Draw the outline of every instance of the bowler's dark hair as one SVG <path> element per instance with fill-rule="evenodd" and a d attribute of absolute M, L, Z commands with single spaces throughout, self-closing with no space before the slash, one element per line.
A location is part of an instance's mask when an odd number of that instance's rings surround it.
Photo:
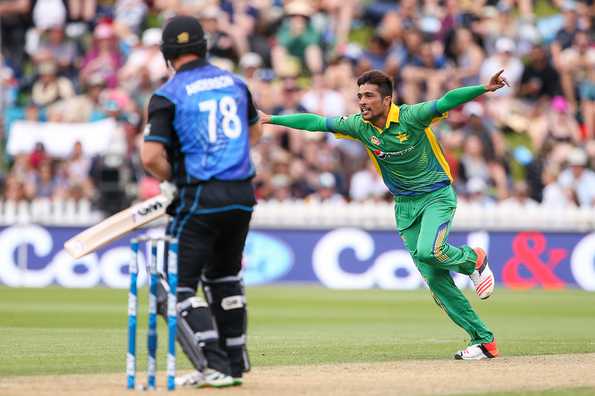
<path fill-rule="evenodd" d="M 393 82 L 391 78 L 385 73 L 379 70 L 371 70 L 360 75 L 357 81 L 358 86 L 366 84 L 372 84 L 377 85 L 382 98 L 393 95 Z"/>

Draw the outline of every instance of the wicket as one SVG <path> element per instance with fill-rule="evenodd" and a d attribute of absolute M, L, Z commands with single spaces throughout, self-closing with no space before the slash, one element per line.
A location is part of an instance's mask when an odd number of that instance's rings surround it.
<path fill-rule="evenodd" d="M 137 291 L 139 246 L 140 242 L 146 242 L 150 252 L 147 269 L 149 284 L 148 340 L 147 338 L 148 353 L 147 388 L 151 390 L 156 389 L 156 381 L 157 325 L 157 291 L 159 279 L 158 270 L 158 243 L 163 242 L 169 246 L 167 250 L 167 283 L 168 287 L 167 304 L 168 347 L 167 362 L 167 390 L 175 390 L 176 355 L 175 348 L 177 319 L 176 318 L 177 313 L 176 309 L 177 301 L 176 293 L 177 289 L 177 266 L 178 244 L 177 239 L 169 237 L 158 237 L 144 236 L 132 239 L 130 243 L 131 251 L 131 257 L 129 266 L 130 280 L 128 299 L 128 346 L 126 370 L 127 374 L 127 389 L 135 389 L 136 377 L 136 346 L 138 295 Z"/>

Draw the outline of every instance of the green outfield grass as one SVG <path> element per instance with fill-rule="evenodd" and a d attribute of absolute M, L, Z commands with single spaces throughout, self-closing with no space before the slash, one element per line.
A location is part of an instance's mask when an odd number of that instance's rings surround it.
<path fill-rule="evenodd" d="M 340 291 L 301 286 L 248 288 L 250 326 L 249 343 L 253 365 L 292 365 L 349 362 L 369 362 L 405 359 L 447 359 L 467 341 L 465 334 L 453 325 L 434 303 L 427 290 L 404 292 L 376 290 L 358 291 Z M 0 376 L 81 373 L 123 372 L 127 335 L 127 291 L 101 288 L 91 289 L 15 289 L 0 286 Z M 517 292 L 498 289 L 492 298 L 483 302 L 469 293 L 469 297 L 482 317 L 495 332 L 502 355 L 522 355 L 595 352 L 595 294 L 573 290 L 554 292 L 535 291 Z M 139 319 L 139 365 L 144 363 L 146 336 L 146 289 L 141 289 L 141 315 Z M 161 320 L 159 354 L 165 355 L 165 327 Z M 180 368 L 191 367 L 183 356 L 179 361 Z"/>

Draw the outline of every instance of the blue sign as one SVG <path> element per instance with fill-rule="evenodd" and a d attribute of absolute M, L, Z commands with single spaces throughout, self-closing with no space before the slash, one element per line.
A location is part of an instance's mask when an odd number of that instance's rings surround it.
<path fill-rule="evenodd" d="M 290 245 L 272 236 L 261 232 L 253 231 L 248 236 L 244 252 L 245 256 L 243 273 L 244 279 L 247 284 L 260 284 L 273 282 L 285 276 L 292 268 L 294 264 L 293 252 Z"/>
<path fill-rule="evenodd" d="M 361 289 L 365 288 L 410 289 L 424 287 L 424 283 L 403 243 L 394 231 L 370 231 L 354 228 L 340 228 L 329 230 L 252 230 L 248 236 L 243 263 L 243 274 L 248 285 L 285 282 L 318 283 L 331 288 Z M 66 287 L 91 287 L 99 285 L 122 288 L 128 287 L 129 238 L 137 234 L 132 234 L 78 260 L 72 259 L 62 248 L 64 242 L 83 229 L 77 228 L 29 225 L 0 228 L 0 285 L 42 287 L 54 284 Z M 595 233 L 492 232 L 454 232 L 448 237 L 451 244 L 483 247 L 488 253 L 491 267 L 500 286 L 521 289 L 537 288 L 554 289 L 577 287 L 595 291 Z M 471 287 L 470 278 L 461 274 L 453 274 L 458 287 Z M 145 232 L 160 235 L 162 230 L 152 229 Z M 146 274 L 140 271 L 139 283 L 144 281 Z"/>

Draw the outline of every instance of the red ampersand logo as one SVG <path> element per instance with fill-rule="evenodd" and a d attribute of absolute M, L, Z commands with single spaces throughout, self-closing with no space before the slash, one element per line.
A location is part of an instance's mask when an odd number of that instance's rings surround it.
<path fill-rule="evenodd" d="M 543 234 L 536 232 L 524 232 L 517 235 L 514 239 L 512 245 L 514 255 L 505 265 L 502 272 L 503 278 L 503 282 L 509 287 L 521 289 L 528 289 L 540 285 L 546 289 L 560 289 L 565 287 L 565 282 L 559 278 L 553 271 L 567 255 L 566 249 L 560 248 L 556 248 L 548 249 L 548 254 L 547 261 L 543 262 L 540 256 L 545 253 L 547 243 Z M 520 272 L 522 266 L 531 273 L 530 277 L 522 276 Z"/>

